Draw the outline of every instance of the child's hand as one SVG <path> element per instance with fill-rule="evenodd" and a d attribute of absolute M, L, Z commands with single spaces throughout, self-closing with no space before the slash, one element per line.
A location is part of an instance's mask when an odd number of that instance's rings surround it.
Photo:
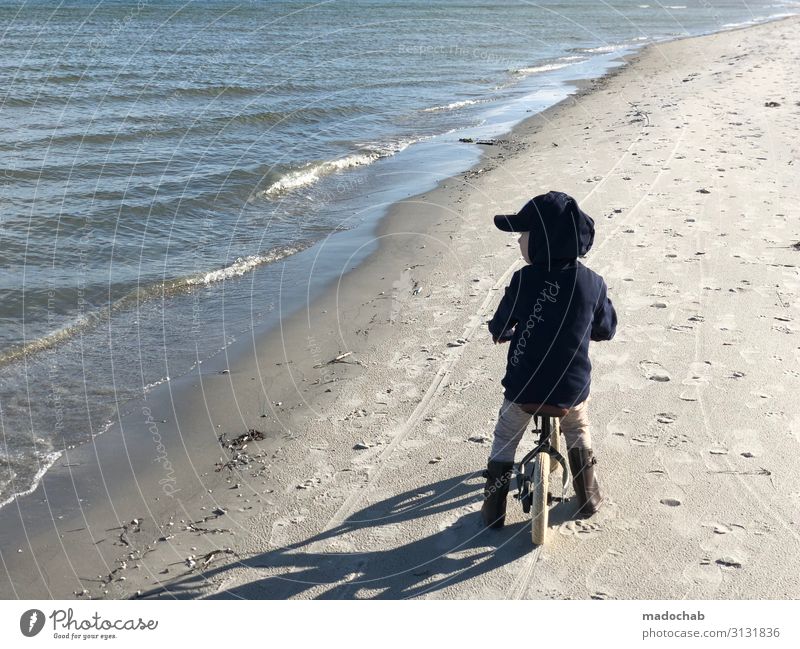
<path fill-rule="evenodd" d="M 512 327 L 503 332 L 499 338 L 493 338 L 494 344 L 501 344 L 509 342 L 513 338 L 514 332 L 514 328 Z"/>

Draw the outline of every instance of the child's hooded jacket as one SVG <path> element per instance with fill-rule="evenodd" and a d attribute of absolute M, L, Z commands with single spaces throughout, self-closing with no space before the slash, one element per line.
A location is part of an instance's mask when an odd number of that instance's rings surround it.
<path fill-rule="evenodd" d="M 514 273 L 494 316 L 487 325 L 495 341 L 507 330 L 513 327 L 514 333 L 509 345 L 506 373 L 502 381 L 507 399 L 516 403 L 537 403 L 570 408 L 584 401 L 590 393 L 591 365 L 588 354 L 589 341 L 610 340 L 615 334 L 617 318 L 603 278 L 578 261 L 591 248 L 594 237 L 594 222 L 568 194 L 551 191 L 528 202 L 517 215 L 495 217 L 495 225 L 503 231 L 529 231 L 529 264 Z"/>

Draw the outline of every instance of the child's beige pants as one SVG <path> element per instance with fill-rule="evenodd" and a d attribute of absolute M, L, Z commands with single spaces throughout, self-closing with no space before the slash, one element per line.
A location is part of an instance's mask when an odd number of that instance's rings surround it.
<path fill-rule="evenodd" d="M 530 422 L 532 415 L 524 411 L 516 404 L 505 398 L 499 413 L 494 433 L 494 438 L 489 460 L 505 462 L 513 462 L 516 450 Z M 561 430 L 565 437 L 568 449 L 573 448 L 591 448 L 591 440 L 588 417 L 588 399 L 570 409 L 567 415 L 560 419 Z"/>

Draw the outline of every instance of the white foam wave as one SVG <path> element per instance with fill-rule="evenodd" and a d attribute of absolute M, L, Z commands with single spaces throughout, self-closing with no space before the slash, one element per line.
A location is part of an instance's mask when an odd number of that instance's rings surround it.
<path fill-rule="evenodd" d="M 237 258 L 232 264 L 216 270 L 203 273 L 186 279 L 186 284 L 190 286 L 205 285 L 241 276 L 262 265 L 274 262 L 303 250 L 308 245 L 297 244 L 292 246 L 281 247 L 263 254 L 251 255 Z"/>
<path fill-rule="evenodd" d="M 0 366 L 4 365 L 49 349 L 56 346 L 62 342 L 70 339 L 78 332 L 89 328 L 104 320 L 108 312 L 104 310 L 97 310 L 74 318 L 70 321 L 57 329 L 48 333 L 41 337 L 12 348 L 0 355 Z"/>
<path fill-rule="evenodd" d="M 143 392 L 146 393 L 150 392 L 152 389 L 162 384 L 171 380 L 170 377 L 165 377 L 161 379 L 147 384 L 143 388 Z M 194 363 L 190 369 L 190 370 L 194 368 L 198 363 Z"/>
<path fill-rule="evenodd" d="M 305 241 L 271 250 L 266 253 L 237 258 L 232 264 L 216 270 L 204 272 L 195 275 L 139 287 L 114 302 L 108 307 L 84 314 L 58 329 L 42 337 L 12 348 L 7 352 L 0 354 L 0 367 L 55 347 L 59 344 L 70 340 L 81 331 L 85 331 L 105 321 L 113 312 L 136 305 L 150 298 L 190 290 L 195 287 L 208 285 L 243 275 L 259 266 L 274 262 L 303 250 L 309 246 L 311 242 Z"/>
<path fill-rule="evenodd" d="M 589 53 L 607 53 L 616 51 L 622 49 L 627 46 L 623 44 L 615 44 L 611 45 L 606 45 L 583 49 L 579 51 Z"/>
<path fill-rule="evenodd" d="M 36 490 L 43 476 L 63 454 L 63 451 L 55 451 L 49 453 L 40 460 L 39 468 L 34 476 L 31 486 L 25 491 L 14 493 L 1 502 L 0 500 L 0 508 L 1 508 L 11 503 L 18 498 L 31 494 Z"/>
<path fill-rule="evenodd" d="M 288 173 L 261 192 L 262 196 L 269 198 L 286 192 L 314 184 L 322 178 L 331 174 L 350 168 L 368 165 L 379 159 L 393 155 L 401 151 L 414 142 L 413 140 L 399 142 L 379 149 L 366 149 L 354 154 L 341 158 L 319 163 L 311 163 L 301 168 Z"/>
<path fill-rule="evenodd" d="M 789 12 L 791 13 L 781 13 L 773 14 L 769 16 L 760 18 L 755 18 L 747 21 L 723 24 L 723 28 L 733 29 L 734 28 L 744 27 L 780 19 L 797 15 L 797 13 Z"/>
<path fill-rule="evenodd" d="M 32 493 L 37 489 L 41 481 L 47 472 L 63 455 L 64 451 L 59 450 L 50 452 L 38 459 L 39 463 L 39 467 L 33 477 L 30 487 L 23 491 L 13 493 L 4 500 L 0 501 L 0 508 L 1 508 L 15 501 L 18 497 L 23 497 Z M 94 439 L 108 431 L 115 423 L 115 419 L 108 419 L 90 438 Z"/>
<path fill-rule="evenodd" d="M 569 63 L 551 63 L 537 66 L 521 68 L 514 70 L 514 73 L 524 75 L 528 75 L 561 69 L 569 66 Z"/>
<path fill-rule="evenodd" d="M 427 108 L 421 112 L 437 112 L 455 110 L 464 107 L 481 103 L 485 103 L 488 100 L 474 99 L 472 100 L 465 100 L 453 102 L 449 104 Z"/>

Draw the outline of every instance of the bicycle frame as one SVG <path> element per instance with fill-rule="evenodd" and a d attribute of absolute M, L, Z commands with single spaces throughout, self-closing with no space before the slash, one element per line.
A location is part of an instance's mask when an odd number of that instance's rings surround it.
<path fill-rule="evenodd" d="M 547 416 L 537 415 L 533 418 L 535 426 L 538 425 L 539 438 L 536 445 L 529 453 L 524 456 L 520 462 L 514 465 L 514 470 L 517 482 L 519 493 L 518 498 L 523 495 L 524 487 L 524 481 L 526 477 L 525 470 L 525 465 L 529 463 L 539 453 L 546 452 L 562 466 L 562 474 L 563 488 L 566 490 L 569 484 L 569 473 L 566 460 L 551 444 L 551 434 L 555 428 L 552 417 Z"/>

